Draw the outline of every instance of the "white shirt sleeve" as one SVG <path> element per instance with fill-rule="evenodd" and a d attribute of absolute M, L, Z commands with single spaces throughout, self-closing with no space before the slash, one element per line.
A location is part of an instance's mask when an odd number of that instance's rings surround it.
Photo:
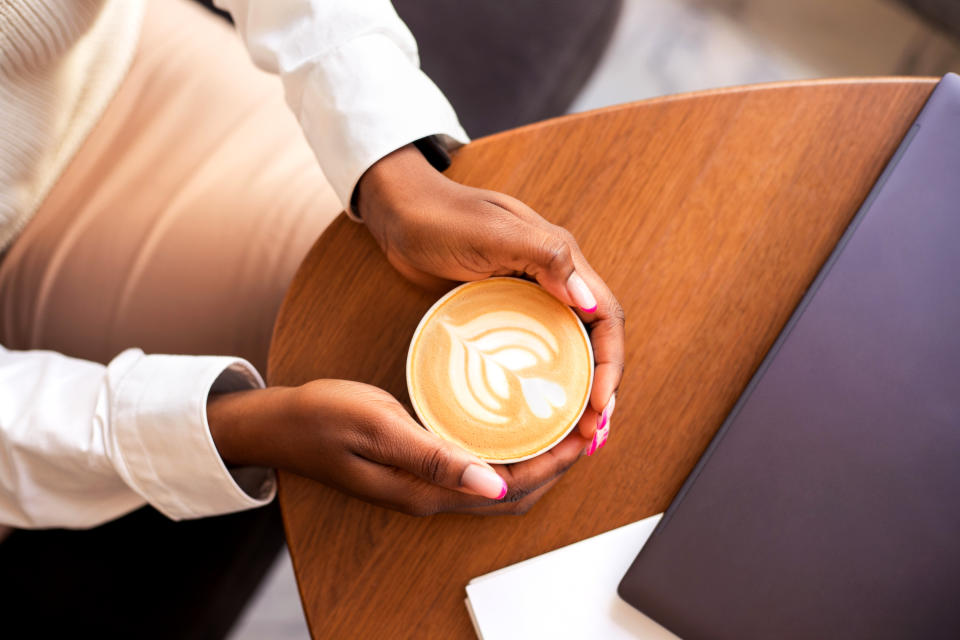
<path fill-rule="evenodd" d="M 435 135 L 450 149 L 469 140 L 446 97 L 420 69 L 416 42 L 388 0 L 214 0 L 218 6 L 230 12 L 255 64 L 264 70 L 280 74 L 288 103 L 299 120 L 321 167 L 346 209 L 358 180 L 371 165 L 394 150 L 426 136 Z"/>
<path fill-rule="evenodd" d="M 226 513 L 259 506 L 271 500 L 276 490 L 273 470 L 256 468 L 227 469 L 218 453 L 207 425 L 206 404 L 209 393 L 263 387 L 263 382 L 253 366 L 241 359 L 227 357 L 147 355 L 136 349 L 124 351 L 106 366 L 45 351 L 11 351 L 0 346 L 0 523 L 18 527 L 90 527 L 115 518 L 148 503 L 172 519 L 192 518 Z"/>

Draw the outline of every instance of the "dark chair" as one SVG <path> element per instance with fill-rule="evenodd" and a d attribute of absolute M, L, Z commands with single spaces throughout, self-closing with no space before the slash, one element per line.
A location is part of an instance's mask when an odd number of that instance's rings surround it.
<path fill-rule="evenodd" d="M 394 0 L 394 7 L 418 40 L 422 68 L 449 98 L 468 134 L 476 137 L 563 114 L 572 102 L 595 68 L 609 41 L 618 18 L 623 0 Z M 211 8 L 211 0 L 196 0 Z"/>
<path fill-rule="evenodd" d="M 900 0 L 910 6 L 930 21 L 955 36 L 960 37 L 960 0 Z"/>
<path fill-rule="evenodd" d="M 450 99 L 469 135 L 479 136 L 563 114 L 572 102 L 595 68 L 611 37 L 623 0 L 394 0 L 394 5 L 419 41 L 422 67 Z"/>

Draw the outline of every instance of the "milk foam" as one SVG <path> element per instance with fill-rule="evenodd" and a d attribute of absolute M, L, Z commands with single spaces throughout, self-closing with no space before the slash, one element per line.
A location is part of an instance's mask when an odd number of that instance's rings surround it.
<path fill-rule="evenodd" d="M 489 461 L 514 462 L 528 457 L 559 441 L 575 424 L 588 402 L 592 379 L 592 355 L 587 334 L 572 310 L 536 284 L 512 278 L 494 278 L 462 285 L 445 296 L 428 311 L 414 335 L 408 355 L 407 367 L 409 398 L 418 417 L 426 428 Z"/>
<path fill-rule="evenodd" d="M 546 326 L 528 315 L 514 311 L 496 311 L 483 314 L 460 326 L 447 321 L 441 323 L 450 337 L 449 378 L 450 386 L 457 401 L 471 418 L 493 425 L 505 424 L 510 418 L 502 401 L 509 399 L 511 388 L 509 377 L 516 380 L 529 409 L 538 418 L 545 419 L 567 403 L 566 391 L 556 382 L 538 377 L 525 377 L 520 374 L 525 370 L 541 364 L 551 364 L 559 352 L 558 339 Z"/>

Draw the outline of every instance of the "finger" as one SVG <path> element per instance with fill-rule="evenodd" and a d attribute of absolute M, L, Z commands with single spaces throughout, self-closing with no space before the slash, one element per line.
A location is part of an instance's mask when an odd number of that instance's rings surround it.
<path fill-rule="evenodd" d="M 548 223 L 522 203 L 513 200 L 506 202 L 510 209 L 497 202 L 488 202 L 505 214 L 501 223 L 504 228 L 498 233 L 485 235 L 486 241 L 490 243 L 485 249 L 484 254 L 498 257 L 497 262 L 509 272 L 522 272 L 534 278 L 549 292 L 567 305 L 578 307 L 589 314 L 596 310 L 597 302 L 592 290 L 577 271 L 573 258 L 574 252 L 579 252 L 573 236 L 563 228 Z"/>
<path fill-rule="evenodd" d="M 587 406 L 578 422 L 577 428 L 581 436 L 587 439 L 592 439 L 598 427 L 599 423 L 600 413 L 594 410 L 591 406 Z"/>
<path fill-rule="evenodd" d="M 594 314 L 580 314 L 590 328 L 590 336 L 594 351 L 595 369 L 590 404 L 595 413 L 598 427 L 603 412 L 608 406 L 614 393 L 619 386 L 622 378 L 625 356 L 625 316 L 621 306 L 613 294 L 599 276 L 586 261 L 582 254 L 575 254 L 578 271 L 597 294 L 599 304 Z"/>
<path fill-rule="evenodd" d="M 438 512 L 451 510 L 449 505 L 455 505 L 462 508 L 485 506 L 499 504 L 500 501 L 445 488 L 430 483 L 402 468 L 386 465 L 363 458 L 356 455 L 350 470 L 350 483 L 328 482 L 341 491 L 359 499 L 379 506 L 415 516 L 431 515 Z"/>
<path fill-rule="evenodd" d="M 556 485 L 562 476 L 560 476 L 546 483 L 537 489 L 531 492 L 521 499 L 515 502 L 502 501 L 480 506 L 466 506 L 454 510 L 459 513 L 490 516 L 497 515 L 525 515 L 533 505 Z"/>
<path fill-rule="evenodd" d="M 588 441 L 574 432 L 552 449 L 538 457 L 522 463 L 497 467 L 501 472 L 512 476 L 511 489 L 504 499 L 493 499 L 479 495 L 467 495 L 463 492 L 442 487 L 427 481 L 402 468 L 384 465 L 366 460 L 362 462 L 367 465 L 363 473 L 355 473 L 354 487 L 347 489 L 368 501 L 413 515 L 427 515 L 439 512 L 464 512 L 490 515 L 523 513 L 561 477 L 583 453 Z"/>
<path fill-rule="evenodd" d="M 509 489 L 505 501 L 517 501 L 566 472 L 583 454 L 590 440 L 582 436 L 575 430 L 553 448 L 529 460 L 511 465 L 497 466 L 497 470 L 505 476 Z"/>
<path fill-rule="evenodd" d="M 367 502 L 415 516 L 423 516 L 446 512 L 451 512 L 481 515 L 523 515 L 563 477 L 558 476 L 515 501 L 495 500 L 465 494 L 429 484 L 401 469 L 386 467 L 365 460 L 371 467 L 368 480 L 344 491 Z"/>
<path fill-rule="evenodd" d="M 554 282 L 548 284 L 545 277 L 544 282 L 537 278 L 540 283 L 568 305 L 577 307 L 586 314 L 595 313 L 597 306 L 597 292 L 594 288 L 594 283 L 587 282 L 585 274 L 580 271 L 582 267 L 589 266 L 574 236 L 565 228 L 552 224 L 523 202 L 500 194 L 504 198 L 503 207 L 516 213 L 519 218 L 539 229 L 548 237 L 562 242 L 568 247 L 573 264 L 571 271 L 565 263 L 563 272 L 555 274 Z M 602 280 L 598 279 L 602 288 L 607 289 Z M 553 291 L 562 284 L 562 290 Z M 559 251 L 558 247 L 552 251 Z"/>
<path fill-rule="evenodd" d="M 608 440 L 610 433 L 612 420 L 610 417 L 613 411 L 613 405 L 615 402 L 615 396 L 614 394 L 608 407 L 604 412 L 604 416 L 592 442 L 592 450 L 588 451 L 587 455 L 592 455 L 604 447 Z"/>
<path fill-rule="evenodd" d="M 508 490 L 506 482 L 491 466 L 463 449 L 422 428 L 403 409 L 398 409 L 392 421 L 375 431 L 361 454 L 375 462 L 400 468 L 433 485 L 498 500 L 504 498 Z"/>
<path fill-rule="evenodd" d="M 614 393 L 611 397 L 607 406 L 601 413 L 596 422 L 596 428 L 590 444 L 585 453 L 588 457 L 593 455 L 606 444 L 610 434 L 611 424 L 611 418 L 616 400 L 616 396 Z"/>
<path fill-rule="evenodd" d="M 607 325 L 599 324 L 591 334 L 591 341 L 593 345 L 595 357 L 595 366 L 593 387 L 591 391 L 590 405 L 596 414 L 602 413 L 609 405 L 615 391 L 619 386 L 623 372 L 623 364 L 619 339 L 605 334 Z M 601 419 L 597 414 L 597 421 Z"/>
<path fill-rule="evenodd" d="M 430 494 L 429 498 L 437 511 L 475 512 L 490 515 L 523 513 L 583 455 L 589 441 L 574 431 L 552 449 L 530 460 L 510 465 L 496 465 L 496 469 L 503 475 L 507 476 L 509 491 L 501 500 L 492 500 L 480 497 L 469 496 L 437 488 L 436 491 L 445 491 L 445 495 Z"/>

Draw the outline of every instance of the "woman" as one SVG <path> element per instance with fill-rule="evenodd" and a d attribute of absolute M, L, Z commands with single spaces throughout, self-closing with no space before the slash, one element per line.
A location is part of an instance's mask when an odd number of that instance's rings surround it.
<path fill-rule="evenodd" d="M 377 504 L 415 514 L 455 511 L 490 514 L 523 512 L 583 453 L 597 449 L 606 439 L 623 359 L 623 317 L 615 298 L 586 261 L 572 237 L 508 195 L 461 186 L 444 178 L 417 148 L 452 146 L 468 140 L 447 101 L 418 67 L 415 42 L 386 1 L 361 3 L 345 0 L 225 0 L 248 52 L 226 26 L 180 0 L 89 0 L 82 2 L 0 0 L 0 247 L 0 456 L 0 523 L 19 528 L 89 528 L 111 520 L 148 519 L 139 529 L 183 539 L 162 563 L 172 582 L 201 561 L 179 551 L 203 535 L 136 510 L 147 503 L 172 520 L 201 518 L 263 506 L 274 498 L 274 467 L 300 473 Z M 496 469 L 423 430 L 390 395 L 370 386 L 348 381 L 315 381 L 297 388 L 264 388 L 261 377 L 274 316 L 291 276 L 312 242 L 344 207 L 367 226 L 397 270 L 418 283 L 433 279 L 472 280 L 496 274 L 525 273 L 572 307 L 590 324 L 597 364 L 591 403 L 576 433 L 536 460 Z M 0 549 L 0 576 L 27 574 L 45 544 L 60 549 L 81 534 L 59 531 L 49 544 L 40 532 L 17 531 Z M 22 580 L 5 596 L 31 603 L 31 588 Z M 211 536 L 226 550 L 238 527 L 229 525 Z M 100 530 L 128 531 L 115 523 L 83 533 L 92 541 Z M 282 80 L 253 70 L 247 57 Z M 251 514 L 243 533 L 258 529 Z M 237 558 L 224 552 L 223 566 Z"/>

